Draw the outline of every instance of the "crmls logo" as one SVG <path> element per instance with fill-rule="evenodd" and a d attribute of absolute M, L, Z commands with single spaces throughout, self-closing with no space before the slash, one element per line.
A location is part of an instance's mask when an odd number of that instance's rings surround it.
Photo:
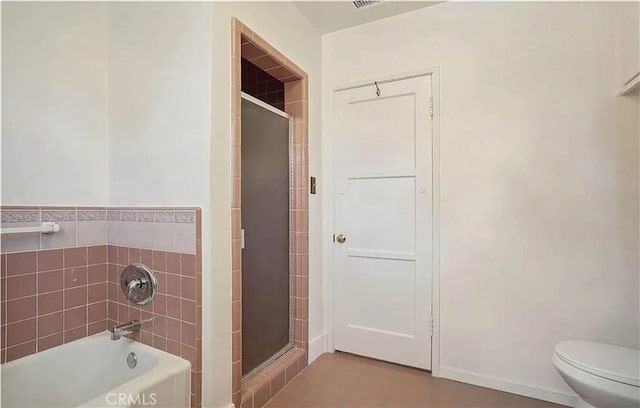
<path fill-rule="evenodd" d="M 111 393 L 110 393 L 106 397 L 106 401 L 108 405 L 129 406 L 133 405 L 140 406 L 153 406 L 157 404 L 156 397 L 156 393 L 144 394 Z"/>

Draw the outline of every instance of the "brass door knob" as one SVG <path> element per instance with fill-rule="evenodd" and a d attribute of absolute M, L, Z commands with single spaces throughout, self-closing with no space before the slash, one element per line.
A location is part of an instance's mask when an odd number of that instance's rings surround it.
<path fill-rule="evenodd" d="M 340 234 L 336 236 L 336 241 L 341 244 L 345 242 L 347 238 L 346 237 L 344 234 Z"/>

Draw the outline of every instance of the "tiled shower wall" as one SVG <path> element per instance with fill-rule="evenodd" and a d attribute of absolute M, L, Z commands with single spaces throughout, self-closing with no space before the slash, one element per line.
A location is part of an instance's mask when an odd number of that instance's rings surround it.
<path fill-rule="evenodd" d="M 243 57 L 241 64 L 241 81 L 242 91 L 259 99 L 283 111 L 285 103 L 284 87 L 284 83 L 269 74 Z"/>
<path fill-rule="evenodd" d="M 53 234 L 36 234 L 4 235 L 1 243 L 2 253 L 0 257 L 2 290 L 1 331 L 1 359 L 3 363 L 106 330 L 111 325 L 135 319 L 142 319 L 142 330 L 136 340 L 187 359 L 192 363 L 192 407 L 201 406 L 202 309 L 201 304 L 202 263 L 201 258 L 201 210 L 196 208 L 166 208 L 2 207 L 2 228 L 38 226 L 44 221 L 56 221 L 62 230 Z M 136 262 L 142 262 L 153 269 L 158 278 L 159 293 L 151 305 L 140 306 L 127 302 L 119 286 L 119 276 L 124 266 Z"/>
<path fill-rule="evenodd" d="M 302 69 L 270 45 L 256 33 L 234 18 L 232 22 L 232 111 L 231 118 L 233 125 L 232 154 L 232 196 L 231 215 L 232 237 L 231 243 L 232 251 L 232 396 L 235 407 L 248 408 L 257 408 L 262 406 L 307 365 L 308 338 L 309 256 L 308 233 L 309 229 L 308 190 L 309 175 L 308 152 L 308 76 Z M 242 261 L 240 240 L 241 224 L 241 112 L 237 111 L 240 106 L 241 95 L 239 91 L 245 87 L 245 76 L 242 71 L 243 60 L 248 60 L 284 84 L 284 111 L 293 117 L 293 161 L 292 165 L 293 185 L 291 201 L 290 239 L 291 273 L 295 280 L 290 300 L 293 313 L 295 347 L 250 378 L 242 378 Z"/>

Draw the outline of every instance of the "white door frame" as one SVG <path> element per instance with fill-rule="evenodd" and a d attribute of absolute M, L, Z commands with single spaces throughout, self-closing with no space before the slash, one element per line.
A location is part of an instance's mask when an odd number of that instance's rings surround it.
<path fill-rule="evenodd" d="M 431 310 L 433 322 L 432 351 L 432 376 L 439 377 L 440 365 L 440 291 L 439 287 L 440 275 L 440 255 L 439 246 L 440 224 L 440 157 L 439 140 L 440 82 L 439 67 L 433 67 L 421 71 L 385 76 L 343 85 L 335 88 L 329 92 L 329 100 L 327 105 L 329 112 L 329 128 L 323 132 L 327 137 L 323 138 L 323 177 L 324 181 L 323 202 L 323 261 L 323 299 L 324 325 L 326 332 L 326 352 L 335 352 L 334 335 L 334 243 L 332 239 L 334 231 L 334 226 L 333 149 L 334 122 L 332 110 L 333 106 L 333 96 L 335 92 L 366 86 L 374 86 L 375 80 L 379 84 L 424 76 L 431 76 L 433 104 L 432 133 L 432 186 L 433 192 L 432 197 L 433 221 L 432 232 L 432 305 Z"/>

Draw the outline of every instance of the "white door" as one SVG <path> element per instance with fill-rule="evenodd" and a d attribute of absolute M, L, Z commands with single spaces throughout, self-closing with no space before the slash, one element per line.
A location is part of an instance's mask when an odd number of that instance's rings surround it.
<path fill-rule="evenodd" d="M 335 195 L 334 199 L 335 233 L 334 270 L 335 298 L 334 315 L 335 349 L 423 369 L 431 369 L 431 329 L 432 223 L 432 119 L 430 114 L 431 76 L 423 76 L 380 84 L 381 95 L 377 97 L 375 86 L 369 86 L 336 92 L 334 102 L 335 125 L 333 142 Z"/>

